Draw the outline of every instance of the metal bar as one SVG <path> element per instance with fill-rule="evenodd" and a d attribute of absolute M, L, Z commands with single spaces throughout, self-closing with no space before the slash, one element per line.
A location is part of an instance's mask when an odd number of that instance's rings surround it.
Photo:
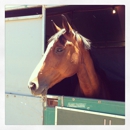
<path fill-rule="evenodd" d="M 38 96 L 34 96 L 30 94 L 19 93 L 15 92 L 5 92 L 5 95 L 10 95 L 23 96 L 36 98 L 41 98 Z"/>
<path fill-rule="evenodd" d="M 36 96 L 31 95 L 33 94 L 27 94 L 14 92 L 5 92 L 5 94 L 9 95 L 13 95 L 24 96 L 37 98 L 41 98 L 42 97 Z M 51 95 L 47 95 L 47 98 L 58 99 L 58 96 Z"/>
<path fill-rule="evenodd" d="M 43 103 L 42 101 L 43 111 L 43 121 L 42 121 L 44 126 L 45 122 L 44 117 L 44 115 L 47 108 L 47 90 L 45 94 L 46 95 L 42 95 L 42 99 Z"/>
<path fill-rule="evenodd" d="M 43 5 L 42 8 L 42 56 L 43 56 L 45 49 L 45 24 L 46 16 L 46 12 L 45 5 Z"/>
<path fill-rule="evenodd" d="M 29 16 L 23 16 L 15 17 L 5 18 L 5 21 L 13 21 L 22 20 L 33 19 L 37 19 L 42 18 L 42 15 L 31 15 Z"/>
<path fill-rule="evenodd" d="M 5 7 L 5 11 L 17 10 L 21 9 L 32 8 L 41 7 L 41 5 L 6 5 Z"/>
<path fill-rule="evenodd" d="M 58 96 L 48 95 L 47 94 L 47 98 L 58 99 Z"/>
<path fill-rule="evenodd" d="M 53 8 L 62 7 L 69 6 L 67 5 L 45 5 L 45 8 L 49 9 L 47 8 Z"/>

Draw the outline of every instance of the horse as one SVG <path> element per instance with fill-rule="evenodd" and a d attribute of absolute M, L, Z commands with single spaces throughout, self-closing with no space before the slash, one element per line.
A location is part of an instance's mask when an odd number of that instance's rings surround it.
<path fill-rule="evenodd" d="M 44 95 L 47 93 L 48 89 L 52 87 L 59 82 L 68 77 L 70 77 L 76 74 L 78 78 L 79 82 L 80 91 L 85 95 L 85 97 L 91 98 L 95 98 L 108 99 L 109 96 L 107 88 L 104 85 L 101 78 L 98 75 L 95 70 L 93 61 L 89 52 L 91 48 L 91 41 L 83 36 L 72 28 L 68 21 L 66 17 L 63 14 L 61 15 L 62 19 L 62 28 L 56 25 L 54 21 L 52 19 L 52 26 L 55 33 L 48 41 L 48 45 L 46 50 L 42 58 L 34 70 L 28 82 L 28 86 L 31 91 L 32 95 L 39 96 Z"/>

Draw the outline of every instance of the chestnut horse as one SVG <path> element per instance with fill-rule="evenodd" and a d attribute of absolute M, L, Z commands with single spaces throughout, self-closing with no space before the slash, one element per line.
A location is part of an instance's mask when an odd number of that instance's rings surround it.
<path fill-rule="evenodd" d="M 28 87 L 30 88 L 33 95 L 44 95 L 46 94 L 48 89 L 52 87 L 57 83 L 66 78 L 69 77 L 74 76 L 72 75 L 77 74 L 79 82 L 80 88 L 80 89 L 85 96 L 91 98 L 98 98 L 107 99 L 108 97 L 108 93 L 106 88 L 101 81 L 101 80 L 95 70 L 93 62 L 91 57 L 89 53 L 90 46 L 91 44 L 89 40 L 74 30 L 68 22 L 65 16 L 63 14 L 62 17 L 62 24 L 63 28 L 58 27 L 52 20 L 53 28 L 56 32 L 48 41 L 48 45 L 44 55 L 32 74 L 28 83 Z"/>

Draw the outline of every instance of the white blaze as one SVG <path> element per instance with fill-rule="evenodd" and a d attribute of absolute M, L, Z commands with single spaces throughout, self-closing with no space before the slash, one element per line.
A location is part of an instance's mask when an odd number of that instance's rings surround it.
<path fill-rule="evenodd" d="M 38 88 L 39 84 L 38 86 L 38 81 L 37 77 L 40 70 L 47 56 L 47 55 L 49 52 L 55 41 L 56 40 L 54 40 L 50 42 L 45 53 L 44 54 L 42 58 L 38 64 L 35 68 L 32 74 L 31 75 L 31 76 L 28 82 L 28 84 L 29 86 L 31 82 L 35 83 Z"/>

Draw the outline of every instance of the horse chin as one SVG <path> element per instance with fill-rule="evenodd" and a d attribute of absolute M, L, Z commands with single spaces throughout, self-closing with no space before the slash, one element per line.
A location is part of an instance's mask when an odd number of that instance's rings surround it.
<path fill-rule="evenodd" d="M 47 95 L 48 88 L 46 87 L 47 88 L 44 87 L 43 89 L 39 90 L 40 89 L 33 91 L 30 92 L 35 96 L 39 96 L 42 97 L 46 95 Z"/>

